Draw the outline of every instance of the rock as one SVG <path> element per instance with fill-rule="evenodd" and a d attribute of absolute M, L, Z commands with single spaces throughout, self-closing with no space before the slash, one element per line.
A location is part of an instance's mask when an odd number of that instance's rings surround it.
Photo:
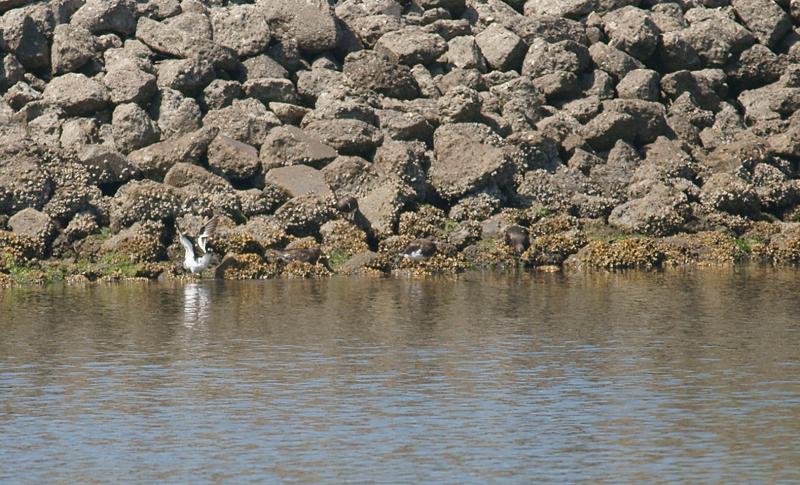
<path fill-rule="evenodd" d="M 75 116 L 92 113 L 103 109 L 110 103 L 110 97 L 107 88 L 102 84 L 81 74 L 69 73 L 52 79 L 43 92 L 44 100 L 53 104 L 64 110 L 66 114 Z"/>
<path fill-rule="evenodd" d="M 486 61 L 491 68 L 502 71 L 519 70 L 523 59 L 527 51 L 527 47 L 519 36 L 497 23 L 490 25 L 475 37 L 478 46 Z"/>
<path fill-rule="evenodd" d="M 419 199 L 426 199 L 430 195 L 430 188 L 426 176 L 426 168 L 430 163 L 426 144 L 419 142 L 386 141 L 375 153 L 372 167 L 381 180 L 394 179 L 400 180 L 413 189 Z"/>
<path fill-rule="evenodd" d="M 595 117 L 583 127 L 583 136 L 587 143 L 598 150 L 606 150 L 613 146 L 617 140 L 623 140 L 631 143 L 635 139 L 636 125 L 636 121 L 633 116 L 625 113 L 609 111 L 601 113 Z"/>
<path fill-rule="evenodd" d="M 208 147 L 208 163 L 210 168 L 214 171 L 229 179 L 236 180 L 245 180 L 253 176 L 258 172 L 260 165 L 258 153 L 257 149 L 249 145 L 245 144 L 223 135 L 218 135 Z"/>
<path fill-rule="evenodd" d="M 447 51 L 447 43 L 440 35 L 429 33 L 415 27 L 407 27 L 401 30 L 385 33 L 378 41 L 375 46 L 375 51 L 385 55 L 394 61 L 411 66 L 418 64 L 430 64 Z"/>
<path fill-rule="evenodd" d="M 186 191 L 198 190 L 202 191 L 204 195 L 216 195 L 223 194 L 233 196 L 233 188 L 231 184 L 221 176 L 213 173 L 200 166 L 192 164 L 180 162 L 173 165 L 169 170 L 164 177 L 164 184 L 172 187 L 188 189 Z M 221 207 L 214 207 L 215 210 Z"/>
<path fill-rule="evenodd" d="M 790 17 L 773 0 L 732 0 L 731 4 L 737 15 L 760 42 L 768 47 L 773 47 L 791 30 L 792 26 Z"/>
<path fill-rule="evenodd" d="M 125 36 L 131 36 L 136 30 L 136 21 L 132 7 L 132 3 L 128 0 L 88 0 L 73 14 L 70 22 L 74 25 L 84 28 L 95 34 L 111 32 Z"/>
<path fill-rule="evenodd" d="M 441 123 L 453 123 L 478 121 L 480 117 L 481 103 L 479 94 L 475 90 L 465 87 L 457 86 L 447 91 L 442 97 L 437 100 L 437 104 L 439 112 L 439 118 Z"/>
<path fill-rule="evenodd" d="M 285 68 L 266 54 L 262 54 L 250 58 L 243 61 L 240 75 L 242 81 L 263 78 L 288 78 L 288 72 Z"/>
<path fill-rule="evenodd" d="M 282 124 L 299 125 L 304 118 L 310 111 L 309 109 L 302 106 L 285 103 L 271 102 L 268 106 L 271 111 L 278 117 Z"/>
<path fill-rule="evenodd" d="M 391 180 L 374 188 L 358 200 L 359 211 L 367 222 L 368 229 L 375 237 L 384 238 L 393 234 L 401 212 L 413 199 L 414 191 L 399 181 Z"/>
<path fill-rule="evenodd" d="M 296 102 L 298 96 L 294 85 L 290 80 L 283 78 L 259 78 L 248 80 L 244 85 L 244 89 L 248 97 L 257 99 L 263 103 L 276 102 L 291 103 Z"/>
<path fill-rule="evenodd" d="M 740 25 L 727 13 L 721 10 L 707 9 L 698 7 L 687 11 L 685 15 L 690 24 L 688 28 L 677 33 L 673 43 L 668 44 L 665 40 L 669 37 L 664 36 L 664 47 L 668 49 L 685 45 L 690 50 L 678 49 L 673 51 L 675 56 L 691 56 L 694 52 L 707 67 L 722 67 L 731 58 L 749 47 L 754 41 L 753 35 L 746 29 Z M 683 69 L 692 69 L 700 66 L 687 66 Z"/>
<path fill-rule="evenodd" d="M 727 65 L 725 71 L 728 77 L 728 84 L 736 91 L 752 89 L 777 81 L 785 68 L 781 59 L 766 46 L 760 44 L 756 44 L 740 54 L 739 58 Z"/>
<path fill-rule="evenodd" d="M 103 82 L 108 89 L 111 102 L 116 105 L 127 103 L 131 103 L 144 104 L 156 95 L 158 90 L 155 76 L 138 68 L 131 62 L 127 63 L 117 63 L 109 70 L 103 78 Z"/>
<path fill-rule="evenodd" d="M 24 152 L 18 153 L 3 150 L 0 160 L 0 211 L 9 214 L 28 208 L 41 209 L 46 203 L 53 191 L 54 187 L 53 181 L 49 174 L 42 169 L 40 160 L 33 154 Z"/>
<path fill-rule="evenodd" d="M 130 228 L 122 229 L 116 234 L 102 243 L 99 251 L 101 255 L 107 255 L 111 258 L 119 258 L 121 262 L 154 262 L 165 257 L 165 250 L 163 242 L 165 227 L 163 223 L 154 221 L 135 222 Z"/>
<path fill-rule="evenodd" d="M 266 18 L 271 30 L 277 38 L 294 40 L 302 51 L 309 53 L 317 53 L 332 49 L 336 46 L 338 31 L 335 19 L 327 3 L 302 0 L 257 0 L 256 6 Z"/>
<path fill-rule="evenodd" d="M 312 194 L 307 194 L 292 198 L 276 210 L 275 217 L 288 233 L 300 237 L 311 235 L 318 232 L 320 226 L 335 217 L 336 213 L 333 200 L 323 200 Z"/>
<path fill-rule="evenodd" d="M 269 44 L 271 36 L 268 23 L 262 12 L 257 6 L 249 5 L 232 5 L 225 8 L 211 9 L 211 21 L 213 28 L 213 37 L 215 42 L 236 51 L 239 57 L 249 57 L 265 51 Z"/>
<path fill-rule="evenodd" d="M 522 74 L 534 78 L 560 71 L 564 71 L 577 74 L 586 70 L 590 67 L 591 60 L 588 51 L 585 46 L 569 40 L 556 43 L 549 43 L 541 39 L 536 39 L 531 44 L 522 66 Z"/>
<path fill-rule="evenodd" d="M 604 15 L 603 19 L 605 31 L 609 38 L 608 46 L 624 51 L 640 61 L 645 61 L 650 58 L 658 44 L 660 31 L 647 12 L 632 6 L 627 6 Z"/>
<path fill-rule="evenodd" d="M 260 147 L 271 129 L 281 124 L 274 114 L 267 110 L 263 104 L 253 98 L 244 100 L 234 100 L 232 105 L 218 110 L 209 111 L 203 119 L 204 126 L 218 128 L 220 132 L 238 141 L 256 147 Z"/>
<path fill-rule="evenodd" d="M 155 52 L 174 58 L 191 59 L 199 59 L 217 68 L 226 69 L 235 69 L 238 65 L 238 58 L 236 53 L 230 49 L 203 38 L 195 36 L 176 27 L 144 17 L 138 19 L 135 37 Z"/>
<path fill-rule="evenodd" d="M 86 29 L 68 24 L 57 25 L 54 31 L 51 52 L 51 67 L 53 74 L 57 75 L 75 71 L 79 69 L 95 57 L 95 40 L 91 33 Z"/>
<path fill-rule="evenodd" d="M 297 74 L 297 90 L 303 101 L 309 105 L 313 106 L 319 96 L 325 92 L 332 91 L 343 83 L 343 73 L 327 69 L 315 69 L 310 71 L 302 71 Z"/>
<path fill-rule="evenodd" d="M 43 95 L 40 92 L 35 90 L 28 84 L 20 81 L 7 90 L 3 98 L 11 108 L 18 111 L 24 107 L 28 103 L 41 100 Z"/>
<path fill-rule="evenodd" d="M 265 176 L 266 181 L 277 186 L 291 197 L 297 197 L 302 195 L 311 194 L 316 196 L 322 199 L 333 198 L 334 195 L 327 183 L 322 172 L 309 166 L 301 165 L 288 166 L 275 168 L 268 171 Z"/>
<path fill-rule="evenodd" d="M 732 214 L 750 216 L 758 214 L 760 210 L 757 192 L 743 180 L 729 173 L 716 173 L 706 180 L 701 190 L 700 198 L 702 203 L 709 208 Z"/>
<path fill-rule="evenodd" d="M 636 69 L 643 69 L 644 65 L 635 58 L 622 51 L 601 42 L 592 45 L 589 50 L 592 61 L 601 69 L 617 79 L 621 79 L 629 72 Z"/>
<path fill-rule="evenodd" d="M 205 110 L 221 109 L 232 104 L 233 100 L 245 97 L 245 93 L 243 87 L 239 82 L 229 80 L 215 79 L 204 89 L 200 99 L 202 105 Z"/>
<path fill-rule="evenodd" d="M 545 15 L 547 16 L 562 17 L 578 20 L 592 12 L 595 7 L 593 0 L 529 0 L 524 3 L 524 12 L 526 16 L 533 17 Z"/>
<path fill-rule="evenodd" d="M 40 10 L 36 11 L 33 5 L 31 8 L 21 8 L 8 11 L 0 17 L 0 42 L 3 51 L 13 54 L 18 61 L 28 70 L 48 69 L 50 60 L 50 49 L 48 38 L 52 33 L 52 27 L 37 17 L 37 13 L 44 13 Z"/>
<path fill-rule="evenodd" d="M 155 102 L 153 110 L 153 118 L 157 119 L 158 125 L 164 139 L 187 134 L 197 130 L 202 126 L 202 114 L 198 103 L 192 98 L 185 97 L 178 91 L 166 88 L 159 91 L 159 95 Z"/>
<path fill-rule="evenodd" d="M 679 232 L 683 227 L 691 212 L 688 199 L 684 193 L 663 184 L 654 184 L 649 192 L 641 198 L 633 199 L 614 208 L 608 218 L 609 224 L 630 233 L 636 233 L 654 236 L 665 236 Z"/>
<path fill-rule="evenodd" d="M 707 69 L 696 71 L 679 71 L 665 75 L 661 81 L 661 89 L 667 97 L 674 99 L 683 93 L 688 92 L 700 107 L 713 111 L 718 111 L 720 102 L 727 94 L 728 88 L 724 72 L 718 69 Z"/>
<path fill-rule="evenodd" d="M 316 137 L 299 128 L 292 126 L 281 126 L 272 129 L 261 148 L 260 159 L 264 171 L 284 165 L 295 165 L 300 164 L 321 167 L 336 158 L 337 154 L 336 150 L 322 142 Z"/>
<path fill-rule="evenodd" d="M 378 117 L 378 124 L 384 134 L 393 139 L 400 140 L 412 140 L 431 141 L 434 129 L 424 116 L 413 112 L 403 112 L 392 110 L 378 110 L 376 113 Z"/>
<path fill-rule="evenodd" d="M 400 99 L 412 99 L 420 96 L 420 89 L 409 68 L 389 61 L 384 57 L 373 51 L 364 50 L 349 54 L 345 59 L 343 70 L 344 77 L 349 84 L 357 88 L 371 90 L 389 97 Z"/>
<path fill-rule="evenodd" d="M 19 82 L 23 81 L 25 72 L 23 67 L 19 62 L 14 55 L 8 54 L 4 55 L 0 55 L 0 89 L 5 89 Z"/>
<path fill-rule="evenodd" d="M 124 153 L 128 153 L 156 142 L 160 140 L 160 132 L 155 122 L 151 120 L 145 111 L 136 104 L 130 103 L 120 105 L 115 108 L 112 117 L 112 127 L 115 143 L 118 149 Z"/>
<path fill-rule="evenodd" d="M 15 214 L 9 219 L 8 224 L 13 233 L 27 237 L 35 241 L 39 246 L 44 249 L 43 253 L 48 254 L 50 243 L 54 240 L 57 234 L 57 228 L 50 216 L 33 208 L 27 208 Z"/>
<path fill-rule="evenodd" d="M 77 153 L 78 158 L 81 164 L 85 166 L 89 173 L 91 182 L 98 186 L 107 185 L 122 184 L 130 180 L 139 174 L 139 170 L 135 165 L 131 164 L 127 158 L 119 152 L 105 145 L 91 144 L 81 146 Z"/>
<path fill-rule="evenodd" d="M 214 71 L 211 64 L 202 59 L 196 58 L 189 59 L 169 59 L 161 62 L 158 66 L 157 84 L 161 88 L 172 89 L 192 97 L 198 94 L 214 77 Z"/>
<path fill-rule="evenodd" d="M 467 69 L 476 69 L 481 72 L 486 72 L 487 68 L 485 59 L 473 36 L 469 35 L 464 35 L 453 38 L 447 42 L 447 51 L 444 55 L 448 64 L 458 68 Z"/>
<path fill-rule="evenodd" d="M 458 123 L 439 126 L 434 135 L 434 156 L 429 169 L 429 180 L 436 192 L 445 199 L 451 200 L 494 184 L 508 183 L 513 167 L 511 160 L 502 149 L 502 142 L 487 126 L 474 123 Z"/>
<path fill-rule="evenodd" d="M 616 90 L 620 98 L 639 99 L 650 101 L 659 101 L 660 95 L 660 78 L 658 72 L 647 69 L 635 69 L 626 74 L 617 85 Z"/>
<path fill-rule="evenodd" d="M 149 180 L 142 181 L 132 181 L 119 188 L 113 199 L 110 217 L 112 230 L 117 231 L 134 223 L 149 220 L 155 221 L 173 219 L 181 212 L 181 197 L 178 189 L 164 184 Z"/>
<path fill-rule="evenodd" d="M 333 119 L 314 121 L 305 126 L 305 132 L 316 137 L 326 144 L 336 149 L 338 153 L 345 155 L 366 155 L 373 151 L 382 141 L 383 137 L 380 131 L 373 126 L 362 121 L 354 119 Z"/>
<path fill-rule="evenodd" d="M 219 128 L 204 128 L 181 136 L 168 139 L 133 152 L 129 154 L 129 160 L 141 171 L 143 175 L 149 178 L 161 179 L 174 164 L 179 162 L 197 164 L 206 154 L 210 143 L 218 136 Z"/>

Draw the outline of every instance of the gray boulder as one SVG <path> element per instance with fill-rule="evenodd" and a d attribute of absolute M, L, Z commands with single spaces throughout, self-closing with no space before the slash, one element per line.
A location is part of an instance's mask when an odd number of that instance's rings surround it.
<path fill-rule="evenodd" d="M 88 0 L 73 14 L 70 22 L 74 25 L 85 28 L 91 32 L 97 34 L 111 32 L 125 36 L 131 36 L 136 30 L 136 20 L 134 14 L 133 2 L 129 0 Z"/>
<path fill-rule="evenodd" d="M 121 184 L 127 182 L 139 174 L 138 168 L 134 165 L 121 153 L 105 145 L 94 144 L 82 145 L 77 152 L 77 156 L 80 163 L 85 166 L 90 176 L 90 180 L 94 185 Z"/>
<path fill-rule="evenodd" d="M 614 208 L 608 218 L 609 224 L 630 233 L 636 233 L 654 236 L 666 236 L 679 232 L 687 221 L 691 213 L 689 201 L 684 193 L 670 186 L 663 184 L 654 184 L 646 195 L 640 198 L 633 199 Z"/>
<path fill-rule="evenodd" d="M 414 191 L 401 181 L 391 179 L 385 183 L 380 184 L 358 199 L 358 205 L 359 211 L 367 222 L 369 231 L 376 237 L 381 239 L 391 236 L 394 232 L 402 210 L 414 200 Z"/>
<path fill-rule="evenodd" d="M 331 119 L 313 121 L 304 127 L 305 131 L 321 140 L 325 144 L 331 146 L 343 155 L 368 155 L 383 141 L 383 135 L 378 129 L 371 125 L 362 121 L 354 119 Z"/>
<path fill-rule="evenodd" d="M 187 96 L 195 97 L 209 83 L 214 79 L 215 74 L 212 64 L 200 58 L 189 58 L 187 59 L 167 59 L 158 64 L 157 69 L 157 84 L 159 88 L 176 90 Z"/>
<path fill-rule="evenodd" d="M 50 22 L 43 21 L 37 14 L 46 13 L 41 10 L 36 11 L 36 6 L 11 10 L 0 16 L 0 43 L 2 50 L 13 55 L 26 68 L 30 70 L 46 69 L 49 65 L 50 59 L 50 47 L 48 38 L 52 34 Z"/>
<path fill-rule="evenodd" d="M 660 30 L 647 12 L 631 5 L 606 14 L 603 19 L 605 31 L 609 38 L 608 44 L 612 47 L 621 50 L 642 61 L 646 61 L 653 53 L 659 43 Z"/>
<path fill-rule="evenodd" d="M 198 164 L 207 153 L 208 147 L 217 136 L 220 130 L 216 128 L 204 128 L 181 136 L 171 138 L 130 153 L 128 158 L 146 177 L 161 180 L 174 164 L 181 163 Z"/>
<path fill-rule="evenodd" d="M 598 67 L 618 80 L 623 78 L 629 72 L 636 69 L 643 69 L 644 65 L 640 61 L 626 53 L 602 42 L 594 43 L 589 49 L 589 52 L 592 60 Z"/>
<path fill-rule="evenodd" d="M 211 170 L 231 180 L 245 180 L 255 175 L 258 171 L 260 167 L 258 152 L 256 148 L 223 135 L 218 135 L 208 147 L 208 163 Z"/>
<path fill-rule="evenodd" d="M 732 0 L 731 4 L 737 15 L 760 42 L 768 47 L 773 47 L 792 29 L 792 23 L 788 14 L 777 4 L 771 0 Z"/>
<path fill-rule="evenodd" d="M 625 75 L 617 85 L 616 89 L 619 97 L 623 98 L 640 99 L 648 101 L 658 101 L 660 98 L 660 78 L 658 72 L 647 69 L 636 69 Z"/>
<path fill-rule="evenodd" d="M 296 197 L 304 195 L 313 195 L 321 199 L 329 199 L 335 196 L 328 185 L 322 172 L 309 166 L 301 165 L 288 166 L 275 168 L 268 171 L 265 175 L 265 181 L 275 185 L 285 192 L 291 197 Z"/>
<path fill-rule="evenodd" d="M 186 97 L 178 91 L 166 88 L 159 91 L 157 98 L 154 100 L 153 113 L 153 118 L 156 119 L 163 138 L 165 139 L 193 132 L 202 126 L 202 113 L 198 104 L 194 98 Z"/>
<path fill-rule="evenodd" d="M 158 92 L 156 76 L 140 69 L 132 62 L 114 63 L 103 78 L 103 82 L 108 89 L 111 102 L 114 104 L 132 103 L 143 104 L 150 100 Z"/>
<path fill-rule="evenodd" d="M 50 216 L 33 208 L 28 208 L 14 214 L 9 220 L 8 224 L 12 231 L 17 234 L 28 237 L 37 242 L 40 248 L 44 248 L 44 254 L 48 253 L 50 244 L 55 238 L 57 234 L 57 226 Z"/>
<path fill-rule="evenodd" d="M 280 120 L 259 101 L 251 99 L 234 100 L 231 106 L 216 110 L 209 111 L 203 119 L 203 126 L 208 127 L 216 127 L 224 134 L 238 141 L 256 147 L 260 147 L 271 129 L 280 125 Z"/>
<path fill-rule="evenodd" d="M 573 41 L 563 41 L 556 43 L 549 43 L 542 39 L 536 39 L 531 44 L 522 66 L 522 74 L 534 78 L 560 71 L 570 72 L 576 74 L 587 70 L 591 64 L 590 54 L 586 47 Z"/>
<path fill-rule="evenodd" d="M 293 103 L 297 101 L 298 95 L 294 85 L 290 80 L 283 78 L 258 78 L 249 80 L 243 86 L 244 90 L 248 97 L 254 98 L 264 103 L 274 102 Z"/>
<path fill-rule="evenodd" d="M 508 183 L 513 172 L 513 164 L 511 159 L 502 148 L 502 141 L 488 126 L 475 123 L 458 123 L 439 126 L 434 135 L 434 157 L 431 161 L 428 177 L 432 186 L 441 197 L 452 200 L 494 184 Z"/>
<path fill-rule="evenodd" d="M 701 190 L 700 197 L 702 204 L 712 209 L 736 215 L 752 216 L 758 214 L 760 210 L 758 195 L 754 187 L 735 175 L 728 173 L 716 173 L 706 180 Z"/>
<path fill-rule="evenodd" d="M 236 81 L 219 79 L 215 79 L 205 87 L 200 98 L 200 102 L 205 110 L 220 109 L 232 104 L 233 100 L 245 97 L 245 93 L 241 84 Z"/>
<path fill-rule="evenodd" d="M 174 219 L 181 212 L 181 192 L 177 189 L 165 184 L 149 180 L 131 181 L 120 188 L 113 197 L 110 218 L 112 230 L 116 232 L 137 222 L 148 220 L 161 220 Z"/>
<path fill-rule="evenodd" d="M 318 138 L 295 126 L 281 126 L 272 129 L 261 148 L 260 159 L 264 171 L 284 165 L 294 165 L 301 164 L 322 167 L 338 156 L 336 150 L 322 142 Z"/>
<path fill-rule="evenodd" d="M 491 24 L 476 36 L 475 39 L 486 61 L 490 67 L 496 70 L 506 71 L 511 70 L 519 70 L 523 59 L 527 51 L 527 47 L 519 36 L 499 24 Z"/>
<path fill-rule="evenodd" d="M 118 105 L 113 111 L 112 120 L 112 130 L 116 147 L 123 153 L 128 153 L 159 141 L 160 136 L 160 132 L 157 125 L 148 115 L 144 110 L 137 105 L 132 103 Z"/>

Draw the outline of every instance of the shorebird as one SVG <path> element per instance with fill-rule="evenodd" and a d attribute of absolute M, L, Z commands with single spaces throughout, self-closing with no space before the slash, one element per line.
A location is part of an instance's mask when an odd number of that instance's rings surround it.
<path fill-rule="evenodd" d="M 407 245 L 405 249 L 399 255 L 405 259 L 410 259 L 416 261 L 422 261 L 432 256 L 436 253 L 437 247 L 435 242 L 429 239 L 416 239 Z"/>
<path fill-rule="evenodd" d="M 273 255 L 279 260 L 285 263 L 295 262 L 294 261 L 311 264 L 315 264 L 319 260 L 322 255 L 322 250 L 318 247 L 314 247 L 310 248 L 300 248 L 280 250 L 272 250 L 271 253 Z"/>
<path fill-rule="evenodd" d="M 504 242 L 513 249 L 516 254 L 519 255 L 523 253 L 529 246 L 529 230 L 526 228 L 519 225 L 512 225 L 505 230 L 504 235 Z"/>
<path fill-rule="evenodd" d="M 209 239 L 213 234 L 216 228 L 219 219 L 217 215 L 208 222 L 202 228 L 199 235 L 193 238 L 184 233 L 176 226 L 179 236 L 179 240 L 185 251 L 183 265 L 184 268 L 194 274 L 198 274 L 208 268 L 211 262 L 212 253 L 207 247 L 207 243 Z"/>

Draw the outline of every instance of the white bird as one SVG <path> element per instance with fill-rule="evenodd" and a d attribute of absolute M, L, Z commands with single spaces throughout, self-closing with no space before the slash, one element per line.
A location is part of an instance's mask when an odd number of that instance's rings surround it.
<path fill-rule="evenodd" d="M 218 222 L 218 217 L 214 216 L 209 222 L 205 224 L 198 236 L 194 239 L 180 231 L 176 224 L 178 230 L 179 240 L 185 251 L 183 267 L 193 274 L 198 274 L 208 268 L 211 262 L 212 256 L 212 252 L 207 249 L 207 242 L 215 230 Z"/>

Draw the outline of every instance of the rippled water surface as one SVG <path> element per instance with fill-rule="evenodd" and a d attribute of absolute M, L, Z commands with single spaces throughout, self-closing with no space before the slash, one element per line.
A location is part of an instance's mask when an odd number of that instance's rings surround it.
<path fill-rule="evenodd" d="M 320 281 L 215 282 L 175 285 L 151 283 L 0 291 L 0 483 L 450 483 L 679 482 L 730 483 L 800 482 L 800 272 L 744 269 L 740 270 L 577 275 L 541 274 L 499 277 L 468 275 L 457 280 L 335 279 Z"/>

